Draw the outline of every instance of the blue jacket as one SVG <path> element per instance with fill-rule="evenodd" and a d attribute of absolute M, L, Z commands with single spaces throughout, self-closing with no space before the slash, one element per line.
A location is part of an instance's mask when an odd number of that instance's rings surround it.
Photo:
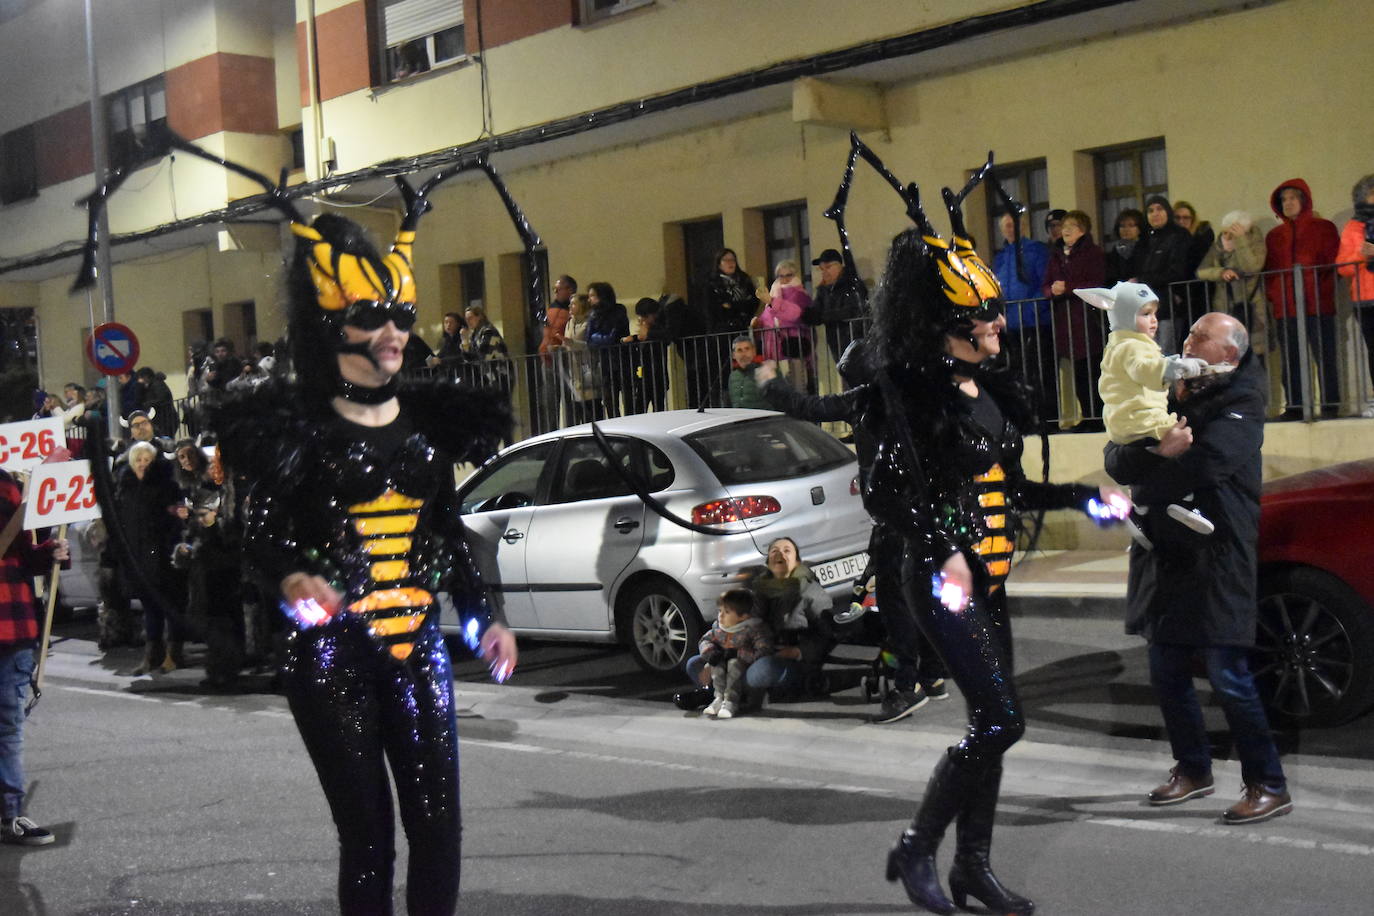
<path fill-rule="evenodd" d="M 1007 305 L 1007 330 L 1017 330 L 1023 327 L 1050 326 L 1050 301 L 1042 297 L 1041 290 L 1049 258 L 1049 249 L 1046 244 L 1033 239 L 1023 238 L 1019 240 L 1026 277 L 1024 284 L 1018 276 L 1013 246 L 1009 243 L 995 253 L 993 268 L 1002 289 L 1004 301 Z M 1033 304 L 1029 302 L 1019 304 L 1019 300 L 1036 300 Z"/>

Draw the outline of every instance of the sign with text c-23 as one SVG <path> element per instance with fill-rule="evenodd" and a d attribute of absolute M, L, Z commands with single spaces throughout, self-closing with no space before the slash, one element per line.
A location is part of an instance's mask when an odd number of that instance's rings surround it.
<path fill-rule="evenodd" d="M 101 516 L 96 499 L 90 462 L 85 460 L 40 465 L 33 470 L 30 481 L 23 527 L 27 530 L 94 519 Z"/>
<path fill-rule="evenodd" d="M 26 470 L 42 463 L 57 447 L 66 445 L 62 421 L 56 418 L 43 419 L 0 424 L 0 467 L 8 471 Z"/>

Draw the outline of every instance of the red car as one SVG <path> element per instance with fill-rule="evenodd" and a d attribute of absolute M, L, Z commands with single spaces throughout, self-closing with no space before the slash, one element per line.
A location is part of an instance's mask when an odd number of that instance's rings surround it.
<path fill-rule="evenodd" d="M 1253 668 L 1275 720 L 1288 725 L 1329 726 L 1347 722 L 1374 706 L 1374 458 L 1337 465 L 1271 481 L 1264 486 L 1259 545 L 1260 604 L 1259 627 Z"/>

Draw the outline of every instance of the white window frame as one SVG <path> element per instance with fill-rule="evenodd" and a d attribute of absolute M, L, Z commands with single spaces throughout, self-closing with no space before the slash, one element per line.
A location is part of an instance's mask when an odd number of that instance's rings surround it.
<path fill-rule="evenodd" d="M 462 27 L 466 31 L 464 0 L 395 0 L 391 2 L 380 1 L 378 7 L 378 18 L 381 34 L 383 82 L 389 84 L 432 72 L 468 60 L 465 34 L 463 47 L 459 54 L 441 60 L 437 59 L 437 36 L 451 29 Z M 427 68 L 395 77 L 392 62 L 392 52 L 406 44 L 418 44 L 423 51 Z M 388 25 L 388 12 L 399 10 L 401 21 Z M 403 29 L 398 37 L 394 30 L 399 27 Z"/>

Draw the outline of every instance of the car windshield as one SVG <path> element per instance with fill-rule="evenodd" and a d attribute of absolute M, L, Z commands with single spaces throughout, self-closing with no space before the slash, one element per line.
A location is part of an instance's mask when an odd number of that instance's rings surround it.
<path fill-rule="evenodd" d="M 705 462 L 724 485 L 793 479 L 841 466 L 855 460 L 853 453 L 837 440 L 816 426 L 786 417 L 776 416 L 748 420 L 719 426 L 686 436 L 684 440 Z"/>

